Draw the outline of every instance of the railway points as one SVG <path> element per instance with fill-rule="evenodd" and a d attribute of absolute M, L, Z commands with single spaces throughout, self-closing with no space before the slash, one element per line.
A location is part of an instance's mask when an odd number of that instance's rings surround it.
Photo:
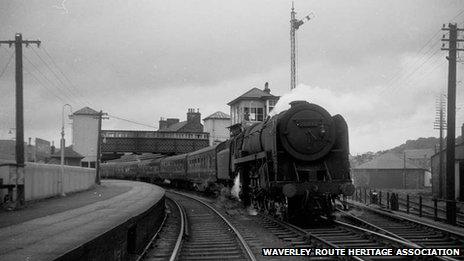
<path fill-rule="evenodd" d="M 416 252 L 423 255 L 431 255 L 435 253 L 447 253 L 454 250 L 452 246 L 441 245 L 434 247 L 429 245 L 425 248 L 410 241 L 393 235 L 383 234 L 375 228 L 368 228 L 348 222 L 340 221 L 321 223 L 316 227 L 302 228 L 264 214 L 250 215 L 231 201 L 206 198 L 188 193 L 182 193 L 183 197 L 187 196 L 203 201 L 212 206 L 219 212 L 223 213 L 247 243 L 250 249 L 255 255 L 257 260 L 265 260 L 267 256 L 277 260 L 282 260 L 286 256 L 294 256 L 295 260 L 306 255 L 316 255 L 319 260 L 330 260 L 338 256 L 347 256 L 355 260 L 413 260 Z M 205 218 L 197 209 L 193 215 L 198 218 L 188 218 L 189 214 L 186 214 L 186 221 L 182 222 L 182 209 L 187 209 L 184 213 L 189 213 L 188 209 L 192 207 L 192 202 L 181 202 L 178 207 L 174 202 L 169 204 L 175 225 L 171 224 L 162 238 L 167 239 L 156 242 L 153 250 L 147 254 L 144 260 L 168 260 L 168 255 L 175 256 L 172 252 L 176 245 L 180 245 L 179 254 L 184 246 L 196 238 L 214 238 L 213 233 L 207 229 L 192 231 L 187 227 L 202 226 L 198 216 Z M 198 255 L 206 258 L 221 251 L 213 247 L 205 247 L 202 240 L 202 249 L 192 251 L 194 256 L 179 256 L 180 260 L 199 259 Z M 438 260 L 460 260 L 460 257 L 443 257 Z M 181 232 L 180 223 L 183 223 L 189 232 Z M 337 250 L 339 254 L 332 253 L 330 249 Z M 234 247 L 228 246 L 232 252 Z M 220 240 L 215 244 L 222 244 Z"/>
<path fill-rule="evenodd" d="M 150 235 L 143 230 L 159 225 L 158 221 L 164 216 L 164 190 L 151 184 L 129 181 L 104 180 L 103 187 L 75 194 L 64 198 L 45 200 L 21 211 L 0 213 L 2 224 L 0 231 L 0 260 L 75 260 L 100 259 L 123 260 L 137 253 L 139 246 L 135 240 L 143 241 Z"/>
<path fill-rule="evenodd" d="M 366 227 L 378 232 L 398 239 L 408 243 L 414 248 L 425 249 L 460 249 L 461 252 L 464 251 L 464 230 L 458 227 L 452 226 L 438 222 L 434 222 L 426 219 L 391 211 L 365 206 L 356 202 L 350 202 L 349 204 L 353 209 L 347 212 L 340 210 L 342 213 L 341 218 L 357 226 Z M 449 257 L 443 256 L 438 258 L 441 260 L 462 260 L 463 256 L 455 257 Z"/>

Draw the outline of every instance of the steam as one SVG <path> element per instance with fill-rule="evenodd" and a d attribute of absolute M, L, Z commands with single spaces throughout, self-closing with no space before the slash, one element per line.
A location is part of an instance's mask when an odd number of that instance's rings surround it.
<path fill-rule="evenodd" d="M 240 201 L 240 199 L 239 194 L 241 190 L 240 177 L 240 173 L 238 173 L 234 180 L 234 184 L 231 190 L 231 195 Z"/>
<path fill-rule="evenodd" d="M 341 96 L 331 91 L 331 90 L 318 87 L 314 87 L 302 84 L 299 84 L 296 88 L 285 94 L 281 96 L 279 100 L 276 104 L 274 108 L 270 113 L 271 117 L 280 113 L 281 112 L 290 108 L 290 102 L 300 100 L 302 100 L 319 105 L 330 111 L 331 110 L 340 110 L 345 111 L 353 107 L 352 104 L 357 104 L 361 103 L 358 98 L 347 95 Z M 353 101 L 353 98 L 355 98 L 356 101 Z"/>
<path fill-rule="evenodd" d="M 299 88 L 300 89 L 304 88 L 306 86 L 299 85 L 294 89 L 293 89 L 289 92 L 281 96 L 274 108 L 269 114 L 269 116 L 273 117 L 273 116 L 278 114 L 283 111 L 289 109 L 290 107 L 289 103 L 292 101 L 297 100 L 301 100 L 305 97 L 299 97 L 298 93 L 300 92 Z"/>

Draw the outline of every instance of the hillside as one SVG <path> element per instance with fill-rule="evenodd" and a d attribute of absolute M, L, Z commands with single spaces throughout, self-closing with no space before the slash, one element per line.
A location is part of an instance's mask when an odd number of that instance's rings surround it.
<path fill-rule="evenodd" d="M 404 143 L 400 145 L 390 149 L 382 151 L 372 152 L 367 152 L 359 155 L 353 156 L 350 159 L 351 166 L 357 166 L 364 163 L 369 161 L 375 157 L 381 154 L 388 152 L 393 152 L 401 154 L 406 150 L 419 149 L 434 149 L 438 146 L 439 142 L 439 138 L 432 137 L 424 138 L 422 137 L 415 140 L 408 140 Z M 462 142 L 461 136 L 456 138 L 456 143 L 458 144 Z M 446 144 L 446 137 L 443 143 Z"/>

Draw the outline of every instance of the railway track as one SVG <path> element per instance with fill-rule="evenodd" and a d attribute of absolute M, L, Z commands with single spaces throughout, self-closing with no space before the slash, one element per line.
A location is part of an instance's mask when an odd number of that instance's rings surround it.
<path fill-rule="evenodd" d="M 284 260 L 286 257 L 268 256 L 261 256 L 262 249 L 270 247 L 280 247 L 320 249 L 339 248 L 374 248 L 378 249 L 393 248 L 453 248 L 461 246 L 461 250 L 464 245 L 462 238 L 458 239 L 448 234 L 427 229 L 418 230 L 417 225 L 407 225 L 394 219 L 376 218 L 374 213 L 358 217 L 343 211 L 340 219 L 332 223 L 328 222 L 316 228 L 301 228 L 262 214 L 253 217 L 233 216 L 228 221 L 220 212 L 230 216 L 227 210 L 220 208 L 215 208 L 200 197 L 176 192 L 167 192 L 167 206 L 169 218 L 166 219 L 164 227 L 157 235 L 157 240 L 144 256 L 144 260 L 259 260 Z M 364 260 L 407 260 L 418 259 L 411 256 L 360 256 L 340 257 L 341 259 Z M 464 257 L 435 257 L 439 260 L 464 260 Z M 317 257 L 318 260 L 333 260 L 338 258 L 333 256 Z M 276 238 L 282 242 L 271 246 L 268 242 L 277 242 L 270 237 Z M 291 259 L 298 260 L 308 258 L 299 256 Z M 248 223 L 242 220 L 250 219 Z M 362 213 L 371 213 L 366 210 Z M 369 222 L 362 220 L 367 218 Z"/>
<path fill-rule="evenodd" d="M 136 261 L 142 260 L 147 261 L 175 260 L 179 249 L 182 238 L 186 236 L 185 226 L 186 216 L 182 207 L 175 201 L 169 198 L 166 198 L 166 211 L 168 216 L 163 223 L 160 229 L 147 246 L 142 254 Z"/>
<path fill-rule="evenodd" d="M 367 207 L 356 205 L 348 204 L 355 209 L 350 212 L 339 210 L 342 219 L 355 225 L 364 227 L 403 241 L 407 242 L 416 248 L 458 248 L 464 251 L 464 234 L 438 227 L 428 224 L 419 222 L 415 220 Z M 464 260 L 464 256 L 454 257 L 444 257 L 436 257 L 442 260 Z"/>
<path fill-rule="evenodd" d="M 145 256 L 145 260 L 252 260 L 256 260 L 254 255 L 238 230 L 220 213 L 209 204 L 195 196 L 176 192 L 166 192 L 167 196 L 176 206 L 172 205 L 168 208 L 176 208 L 177 214 L 173 214 L 174 210 L 170 210 L 174 218 L 172 222 L 177 223 L 178 229 L 169 229 L 163 240 L 159 240 L 163 245 L 159 248 L 158 247 Z M 159 249 L 168 249 L 164 252 L 170 252 L 170 255 L 157 253 Z M 173 240 L 175 234 L 177 234 L 176 240 Z"/>
<path fill-rule="evenodd" d="M 416 248 L 418 247 L 406 241 L 386 235 L 367 229 L 352 225 L 345 222 L 337 221 L 325 224 L 317 228 L 301 228 L 285 222 L 266 216 L 261 216 L 266 227 L 281 238 L 291 243 L 293 247 L 300 248 L 354 248 Z M 412 260 L 412 257 L 386 256 L 349 256 L 354 260 Z M 333 260 L 335 257 L 318 257 L 318 259 L 328 259 Z M 347 256 L 338 258 L 345 259 Z"/>

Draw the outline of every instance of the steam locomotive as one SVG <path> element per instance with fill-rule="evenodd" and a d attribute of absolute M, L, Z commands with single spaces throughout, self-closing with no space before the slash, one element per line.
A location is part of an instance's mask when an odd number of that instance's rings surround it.
<path fill-rule="evenodd" d="M 331 116 L 323 107 L 303 101 L 293 101 L 289 109 L 262 122 L 256 123 L 244 129 L 228 141 L 190 153 L 168 157 L 151 158 L 128 162 L 117 162 L 101 164 L 101 177 L 145 180 L 149 182 L 165 181 L 177 186 L 189 187 L 201 191 L 215 192 L 224 187 L 231 187 L 235 180 L 240 180 L 241 186 L 240 197 L 245 206 L 251 206 L 280 217 L 285 220 L 316 219 L 322 216 L 333 217 L 335 199 L 341 195 L 350 196 L 355 191 L 350 177 L 348 156 L 349 150 L 347 124 L 341 115 Z"/>

